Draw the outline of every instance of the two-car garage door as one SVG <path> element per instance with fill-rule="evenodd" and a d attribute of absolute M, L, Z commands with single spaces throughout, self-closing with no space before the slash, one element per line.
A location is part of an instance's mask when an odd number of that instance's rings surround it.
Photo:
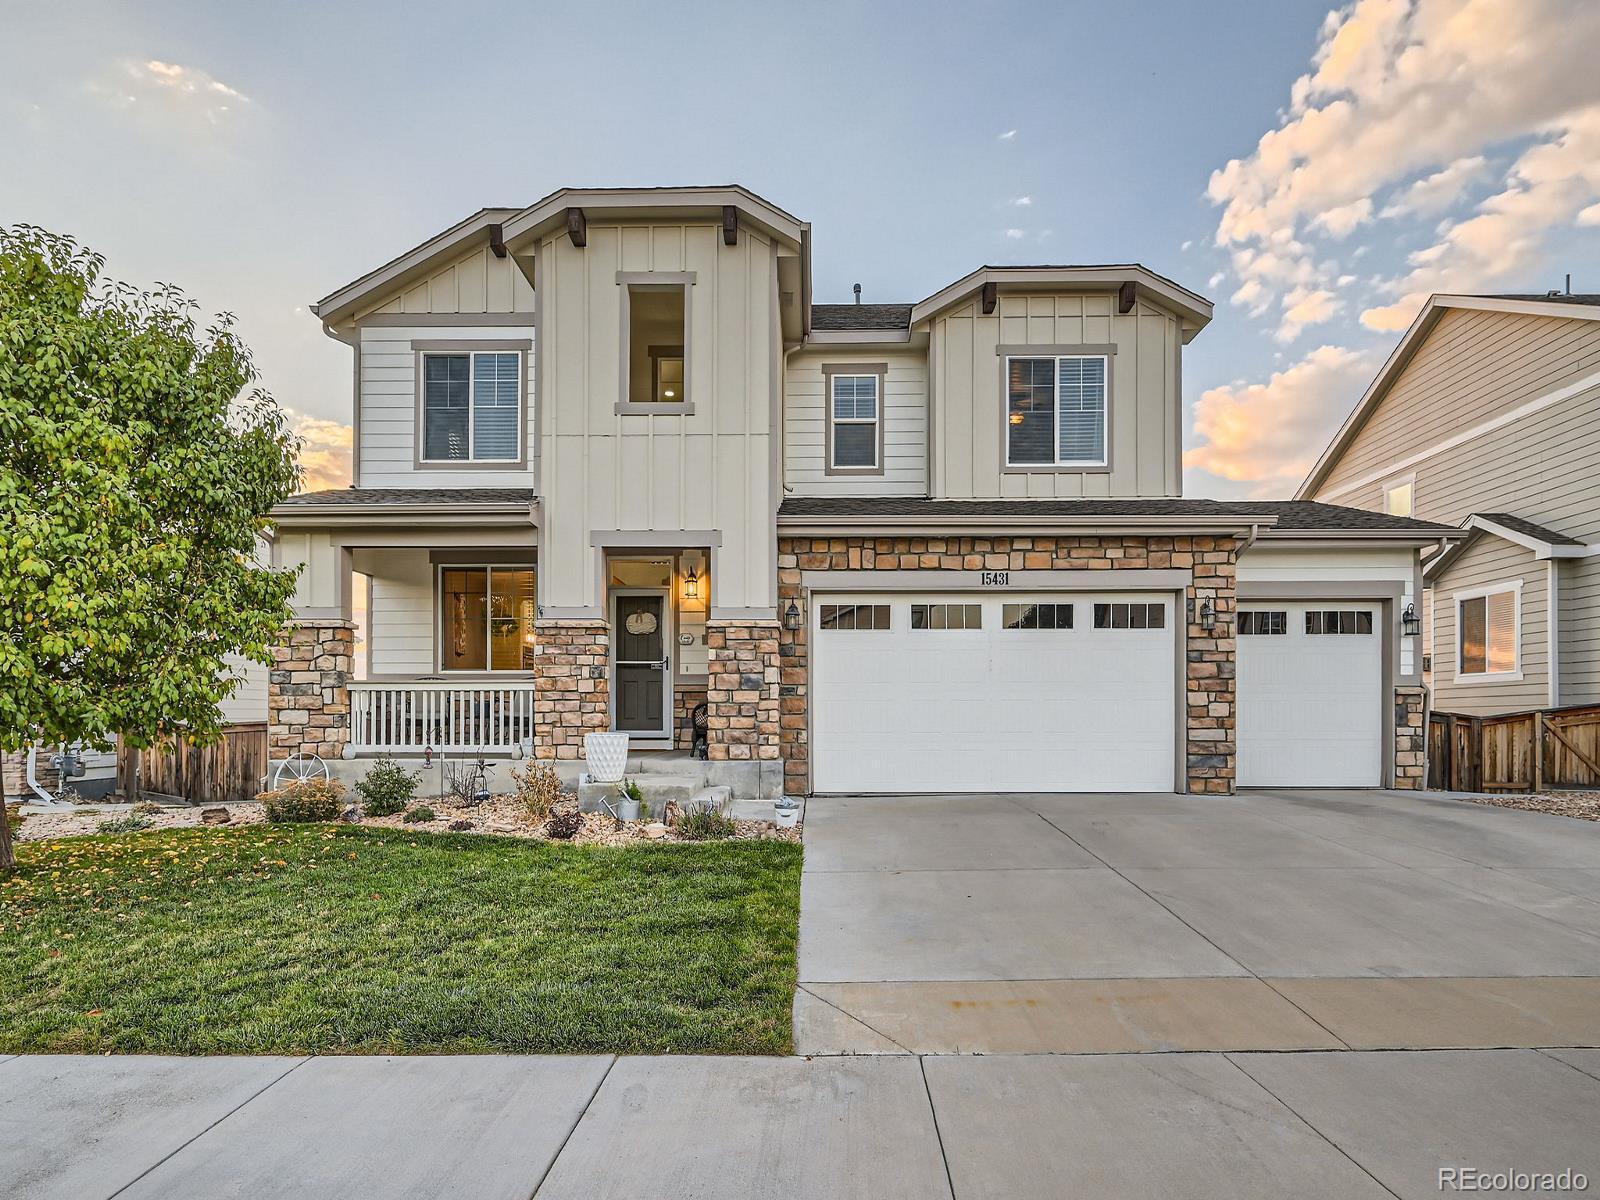
<path fill-rule="evenodd" d="M 909 793 L 979 791 L 1171 791 L 1175 780 L 1177 641 L 1173 596 L 1150 594 L 953 594 L 913 595 L 813 595 L 811 727 L 814 789 L 820 792 Z"/>

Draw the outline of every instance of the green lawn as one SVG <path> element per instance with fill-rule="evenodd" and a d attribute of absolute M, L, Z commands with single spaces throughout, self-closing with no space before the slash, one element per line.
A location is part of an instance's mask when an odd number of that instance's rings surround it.
<path fill-rule="evenodd" d="M 586 847 L 473 835 L 428 834 L 320 825 L 181 830 L 20 844 L 18 873 L 0 879 L 0 1052 L 311 1053 L 450 1052 L 787 1053 L 795 982 L 801 847 L 790 843 L 754 842 Z"/>

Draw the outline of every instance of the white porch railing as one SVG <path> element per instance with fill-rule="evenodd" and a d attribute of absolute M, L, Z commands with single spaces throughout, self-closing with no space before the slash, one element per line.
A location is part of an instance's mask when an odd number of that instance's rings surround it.
<path fill-rule="evenodd" d="M 477 751 L 487 754 L 509 754 L 523 742 L 531 742 L 534 730 L 534 685 L 530 682 L 504 683 L 460 683 L 445 681 L 379 682 L 351 682 L 351 746 L 355 753 L 419 754 L 430 746 L 436 751 Z"/>

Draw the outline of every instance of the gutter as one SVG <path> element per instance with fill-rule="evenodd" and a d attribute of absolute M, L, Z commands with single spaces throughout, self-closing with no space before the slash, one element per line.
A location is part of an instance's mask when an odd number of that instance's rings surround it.
<path fill-rule="evenodd" d="M 1235 533 L 1268 523 L 1260 518 L 1250 522 L 1220 520 L 1214 517 L 1195 516 L 1177 517 L 1168 515 L 1090 516 L 985 514 L 981 515 L 780 515 L 777 523 L 791 532 L 858 531 L 880 529 L 895 531 L 910 529 L 991 529 L 1003 532 L 1022 530 L 1078 530 L 1103 532 L 1120 531 L 1151 533 Z"/>

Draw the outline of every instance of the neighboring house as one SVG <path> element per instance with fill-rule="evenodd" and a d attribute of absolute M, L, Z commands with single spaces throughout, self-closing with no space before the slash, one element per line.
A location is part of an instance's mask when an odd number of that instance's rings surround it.
<path fill-rule="evenodd" d="M 1299 491 L 1299 497 L 1411 516 L 1461 527 L 1467 535 L 1450 549 L 1426 558 L 1425 579 L 1430 615 L 1426 633 L 1434 707 L 1441 711 L 1488 715 L 1535 708 L 1600 703 L 1600 295 L 1436 296 L 1425 306 Z"/>
<path fill-rule="evenodd" d="M 1182 353 L 1212 317 L 1209 301 L 1140 265 L 982 267 L 916 304 L 813 304 L 810 226 L 743 188 L 732 187 L 561 190 L 526 208 L 485 209 L 318 302 L 317 317 L 355 353 L 354 488 L 297 496 L 277 509 L 276 562 L 304 567 L 296 600 L 302 622 L 281 647 L 269 697 L 275 755 L 315 751 L 348 775 L 379 754 L 537 755 L 575 772 L 587 731 L 625 729 L 640 750 L 683 754 L 694 709 L 706 705 L 711 770 L 744 793 L 1139 790 L 1227 793 L 1237 784 L 1420 786 L 1421 663 L 1400 616 L 1420 595 L 1420 551 L 1456 531 L 1412 519 L 1306 502 L 1225 503 L 1181 497 Z M 352 682 L 352 576 L 369 582 L 366 679 Z"/>

